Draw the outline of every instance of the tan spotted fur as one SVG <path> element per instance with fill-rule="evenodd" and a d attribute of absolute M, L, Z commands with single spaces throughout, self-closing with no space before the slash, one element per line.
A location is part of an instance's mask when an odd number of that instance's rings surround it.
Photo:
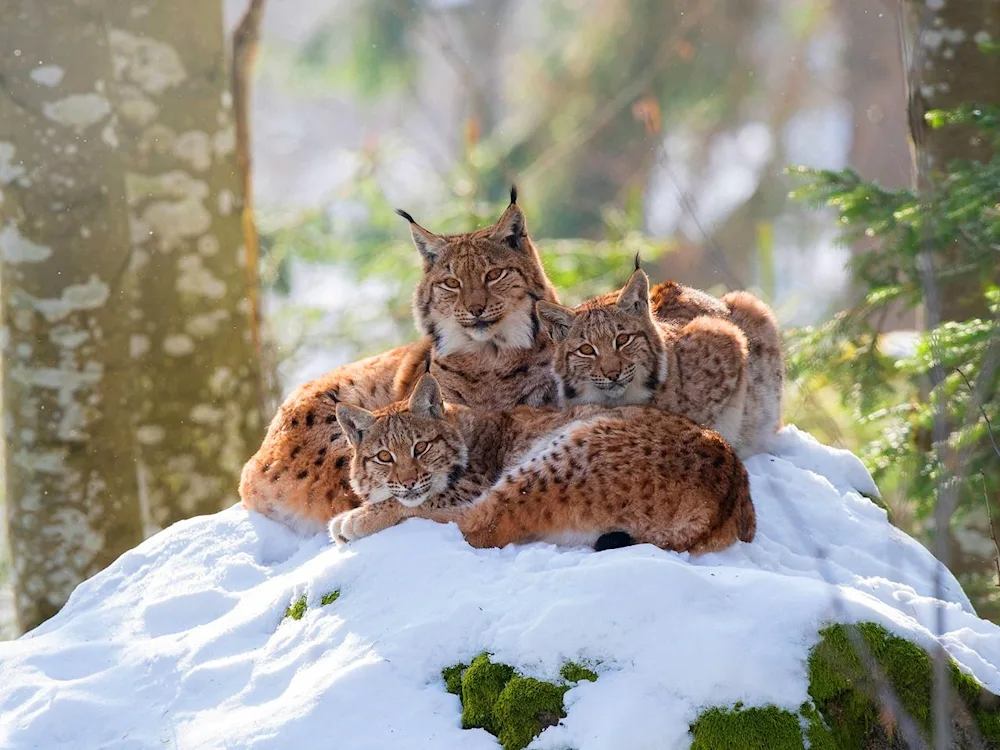
<path fill-rule="evenodd" d="M 592 545 L 603 534 L 622 530 L 634 540 L 673 550 L 701 553 L 722 549 L 739 540 L 752 541 L 756 526 L 746 470 L 722 437 L 678 415 L 649 407 L 605 408 L 588 404 L 561 410 L 520 407 L 504 413 L 483 413 L 443 403 L 434 377 L 426 375 L 416 387 L 410 400 L 373 412 L 341 404 L 336 413 L 352 445 L 351 482 L 366 504 L 333 518 L 330 536 L 343 543 L 377 532 L 414 516 L 456 523 L 472 546 L 493 547 L 536 541 Z"/>
<path fill-rule="evenodd" d="M 543 301 L 538 304 L 539 317 L 555 343 L 554 368 L 561 380 L 567 403 L 594 403 L 610 406 L 645 403 L 680 414 L 721 433 L 742 456 L 753 448 L 741 442 L 742 417 L 746 392 L 746 338 L 739 328 L 727 320 L 705 316 L 696 317 L 685 324 L 671 324 L 654 319 L 649 303 L 648 278 L 638 268 L 614 302 L 605 296 L 586 303 L 574 310 Z"/>
<path fill-rule="evenodd" d="M 416 379 L 428 370 L 436 376 L 448 401 L 478 409 L 506 409 L 518 404 L 557 405 L 559 383 L 552 372 L 550 344 L 546 336 L 539 336 L 534 307 L 536 300 L 556 300 L 556 295 L 545 274 L 512 189 L 511 202 L 497 224 L 465 234 L 435 235 L 419 225 L 406 212 L 399 212 L 410 222 L 413 241 L 423 260 L 423 273 L 414 297 L 414 315 L 425 338 L 389 352 L 339 368 L 296 389 L 279 408 L 257 453 L 245 464 L 239 487 L 243 505 L 305 532 L 321 530 L 333 515 L 360 504 L 348 482 L 347 461 L 351 452 L 335 420 L 336 405 L 342 401 L 369 409 L 379 409 L 408 396 Z"/>
<path fill-rule="evenodd" d="M 649 291 L 652 310 L 656 320 L 682 327 L 706 316 L 731 322 L 742 331 L 747 341 L 746 392 L 737 441 L 742 446 L 751 446 L 752 452 L 765 451 L 771 447 L 773 437 L 782 424 L 781 414 L 784 372 L 784 364 L 778 325 L 774 314 L 764 302 L 749 292 L 741 291 L 731 292 L 719 298 L 673 281 L 654 284 Z M 616 303 L 620 290 L 596 297 L 589 305 L 610 305 Z"/>

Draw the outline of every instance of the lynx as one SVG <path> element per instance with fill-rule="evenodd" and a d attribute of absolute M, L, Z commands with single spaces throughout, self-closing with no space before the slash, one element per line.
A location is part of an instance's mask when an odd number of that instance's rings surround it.
<path fill-rule="evenodd" d="M 425 338 L 386 353 L 341 367 L 300 387 L 288 396 L 271 422 L 261 447 L 244 467 L 239 488 L 243 505 L 307 533 L 321 530 L 333 515 L 360 504 L 349 484 L 347 469 L 350 450 L 335 419 L 336 406 L 342 402 L 376 410 L 407 397 L 417 379 L 428 370 L 437 376 L 449 401 L 478 409 L 506 409 L 521 403 L 539 406 L 558 403 L 559 386 L 551 367 L 551 347 L 546 337 L 538 335 L 539 326 L 534 310 L 535 301 L 557 299 L 528 233 L 514 187 L 509 206 L 495 225 L 467 234 L 435 235 L 422 227 L 405 211 L 398 212 L 410 223 L 412 239 L 423 260 L 423 274 L 414 297 L 414 316 Z"/>
<path fill-rule="evenodd" d="M 745 291 L 729 292 L 719 299 L 700 291 L 669 281 L 656 284 L 650 290 L 651 307 L 657 320 L 675 324 L 685 324 L 700 316 L 709 316 L 724 319 L 736 325 L 745 335 L 748 345 L 746 376 L 747 387 L 738 442 L 762 453 L 770 448 L 775 434 L 782 425 L 781 417 L 784 373 L 784 364 L 778 324 L 771 309 L 760 299 Z"/>
<path fill-rule="evenodd" d="M 657 321 L 683 327 L 698 320 L 695 328 L 705 326 L 704 316 L 725 320 L 737 326 L 746 337 L 748 353 L 745 371 L 746 391 L 742 415 L 739 419 L 737 443 L 755 452 L 763 452 L 770 448 L 775 434 L 780 427 L 784 372 L 784 366 L 778 325 L 772 311 L 763 301 L 745 291 L 730 292 L 720 299 L 699 290 L 670 281 L 655 284 L 648 292 L 654 317 Z M 593 298 L 586 307 L 611 306 L 618 300 L 620 290 Z M 640 267 L 636 257 L 636 271 Z"/>
<path fill-rule="evenodd" d="M 533 541 L 593 545 L 601 536 L 618 533 L 671 550 L 701 553 L 723 549 L 738 540 L 753 541 L 756 525 L 746 469 L 721 437 L 683 417 L 648 407 L 605 408 L 586 404 L 562 410 L 521 407 L 505 413 L 478 413 L 460 406 L 445 405 L 433 376 L 425 375 L 408 400 L 373 412 L 341 403 L 336 415 L 352 447 L 351 484 L 366 504 L 333 518 L 329 531 L 335 541 L 347 542 L 392 526 L 409 517 L 423 517 L 443 522 L 456 521 L 471 546 L 496 547 Z"/>
<path fill-rule="evenodd" d="M 648 279 L 638 268 L 613 303 L 605 296 L 573 310 L 548 302 L 538 302 L 538 315 L 555 343 L 554 367 L 562 381 L 565 398 L 570 403 L 594 403 L 610 406 L 646 403 L 685 416 L 722 434 L 742 456 L 753 447 L 741 442 L 741 422 L 746 394 L 747 339 L 736 325 L 718 318 L 699 315 L 683 326 L 656 322 L 650 309 Z"/>

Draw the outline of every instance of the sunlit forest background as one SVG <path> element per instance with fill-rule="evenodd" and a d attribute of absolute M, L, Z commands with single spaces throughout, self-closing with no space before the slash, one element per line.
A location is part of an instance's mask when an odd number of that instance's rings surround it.
<path fill-rule="evenodd" d="M 986 38 L 921 19 L 929 51 L 951 50 L 952 65 L 979 72 L 963 92 L 939 82 L 915 89 L 904 3 L 884 0 L 677 0 L 270 0 L 262 9 L 249 110 L 254 225 L 259 249 L 240 243 L 239 274 L 250 273 L 242 308 L 252 327 L 253 381 L 237 408 L 257 415 L 226 427 L 244 435 L 224 477 L 196 503 L 146 511 L 137 522 L 147 536 L 173 519 L 234 503 L 239 464 L 249 456 L 281 397 L 298 384 L 341 364 L 414 338 L 408 300 L 421 266 L 396 206 L 437 232 L 466 230 L 496 219 L 516 181 L 531 233 L 564 300 L 574 303 L 623 282 L 638 251 L 653 281 L 673 279 L 717 293 L 742 287 L 771 303 L 787 333 L 788 370 L 785 419 L 827 443 L 857 452 L 875 473 L 894 524 L 933 546 L 941 458 L 930 393 L 949 406 L 952 479 L 962 465 L 950 519 L 952 562 L 982 614 L 997 617 L 997 580 L 988 512 L 1000 499 L 1000 455 L 992 455 L 982 414 L 996 415 L 995 324 L 999 166 L 993 162 L 994 109 L 1000 76 Z M 979 162 L 953 171 L 938 203 L 910 194 L 921 153 L 910 149 L 916 96 L 927 110 L 980 102 L 933 124 L 984 130 L 939 153 Z M 184 1 L 191 14 L 176 31 L 173 44 L 180 55 L 225 55 L 248 9 L 247 0 L 224 0 L 217 50 L 207 51 L 211 34 L 186 32 L 219 12 L 212 0 Z M 918 257 L 929 232 L 936 250 L 952 248 L 932 315 L 928 319 Z M 186 372 L 150 363 L 139 385 L 151 393 Z M 239 196 L 237 154 L 227 156 L 229 188 L 205 179 L 211 190 Z M 149 96 L 164 112 L 187 105 L 167 87 Z M 3 634 L 15 634 L 13 594 L 3 593 Z M 944 354 L 936 357 L 925 327 L 947 328 Z M 16 178 L 16 162 L 0 150 L 0 182 Z M 169 239 L 171 235 L 132 199 L 129 210 Z M 114 69 L 123 91 L 144 85 L 139 75 Z M 166 349 L 202 346 L 197 328 L 188 339 L 170 339 Z M 137 426 L 141 450 L 151 450 L 162 437 Z M 168 475 L 158 484 L 164 494 L 191 490 Z M 7 419 L 7 471 L 19 454 Z M 163 286 L 139 281 L 137 298 L 153 298 Z M 227 413 L 228 387 L 217 391 L 213 408 Z M 1000 10 L 969 2 L 1000 24 Z M 118 139 L 128 138 L 129 113 L 124 112 Z M 200 247 L 206 269 L 217 246 Z M 0 582 L 9 582 L 10 564 L 0 561 Z M 147 466 L 174 465 L 151 453 Z M 951 99 L 932 102 L 936 84 Z M 174 182 L 147 189 L 170 195 Z M 5 376 L 18 367 L 8 355 Z M 168 440 L 194 440 L 168 431 Z"/>

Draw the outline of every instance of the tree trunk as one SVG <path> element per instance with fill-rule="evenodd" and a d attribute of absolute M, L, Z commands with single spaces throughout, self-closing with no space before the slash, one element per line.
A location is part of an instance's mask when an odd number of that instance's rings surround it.
<path fill-rule="evenodd" d="M 985 54 L 978 49 L 978 40 L 1000 40 L 1000 0 L 967 0 L 933 3 L 922 0 L 905 0 L 903 9 L 904 45 L 904 60 L 907 76 L 907 100 L 909 124 L 915 163 L 924 183 L 917 186 L 922 189 L 932 189 L 934 173 L 944 169 L 949 161 L 956 159 L 989 160 L 993 154 L 990 142 L 969 126 L 949 126 L 933 131 L 923 118 L 929 110 L 952 108 L 967 102 L 1000 103 L 1000 56 Z M 941 321 L 960 320 L 988 314 L 981 286 L 988 280 L 969 274 L 940 284 Z M 950 265 L 961 263 L 960 248 L 944 253 L 941 263 Z"/>
<path fill-rule="evenodd" d="M 237 487 L 242 464 L 258 445 L 262 429 L 259 363 L 254 353 L 248 273 L 241 226 L 241 188 L 235 157 L 235 135 L 220 3 L 201 0 L 117 2 L 108 31 L 120 101 L 118 106 L 133 251 L 131 269 L 136 278 L 131 351 L 137 365 L 138 398 L 136 408 L 140 490 L 148 532 L 195 514 L 211 513 L 238 500 Z"/>
<path fill-rule="evenodd" d="M 1000 57 L 985 54 L 978 49 L 978 40 L 1000 40 L 1000 0 L 967 0 L 928 4 L 925 0 L 906 0 L 903 7 L 904 61 L 907 77 L 907 105 L 914 168 L 913 185 L 921 191 L 934 191 L 937 174 L 954 158 L 987 161 L 994 156 L 991 144 L 969 126 L 949 126 L 933 131 L 923 118 L 932 109 L 946 109 L 973 102 L 1000 104 Z M 949 529 L 949 536 L 936 537 L 934 550 L 973 595 L 978 607 L 993 615 L 997 603 L 982 593 L 992 575 L 992 543 L 987 513 L 976 508 L 956 521 L 945 499 L 947 492 L 938 495 L 934 523 L 935 529 Z M 937 282 L 938 310 L 926 316 L 925 324 L 989 316 L 981 288 L 990 278 L 974 273 Z M 962 263 L 961 247 L 935 248 L 938 267 L 957 266 Z M 942 470 L 946 475 L 956 467 L 947 463 L 955 455 L 952 449 L 945 449 Z M 1000 271 L 993 273 L 993 282 L 1000 281 Z"/>
<path fill-rule="evenodd" d="M 18 624 L 23 630 L 33 627 L 57 612 L 75 586 L 142 539 L 130 425 L 132 381 L 128 351 L 128 297 L 126 268 L 129 250 L 128 218 L 121 198 L 125 181 L 114 149 L 118 138 L 109 95 L 112 68 L 100 11 L 92 3 L 4 0 L 0 28 L 0 241 L 2 253 L 3 387 L 7 515 Z"/>

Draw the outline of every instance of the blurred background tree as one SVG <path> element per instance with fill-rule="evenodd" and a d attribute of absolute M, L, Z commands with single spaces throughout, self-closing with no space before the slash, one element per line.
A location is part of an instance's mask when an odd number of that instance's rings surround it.
<path fill-rule="evenodd" d="M 87 2 L 51 4 L 17 1 L 8 10 L 0 36 L 5 50 L 0 76 L 0 160 L 4 334 L 5 481 L 14 601 L 19 628 L 30 629 L 59 610 L 75 586 L 152 533 L 184 517 L 217 511 L 237 501 L 239 469 L 262 435 L 259 365 L 246 304 L 251 288 L 243 246 L 222 6 L 193 0 L 168 4 L 151 0 L 111 6 Z"/>

